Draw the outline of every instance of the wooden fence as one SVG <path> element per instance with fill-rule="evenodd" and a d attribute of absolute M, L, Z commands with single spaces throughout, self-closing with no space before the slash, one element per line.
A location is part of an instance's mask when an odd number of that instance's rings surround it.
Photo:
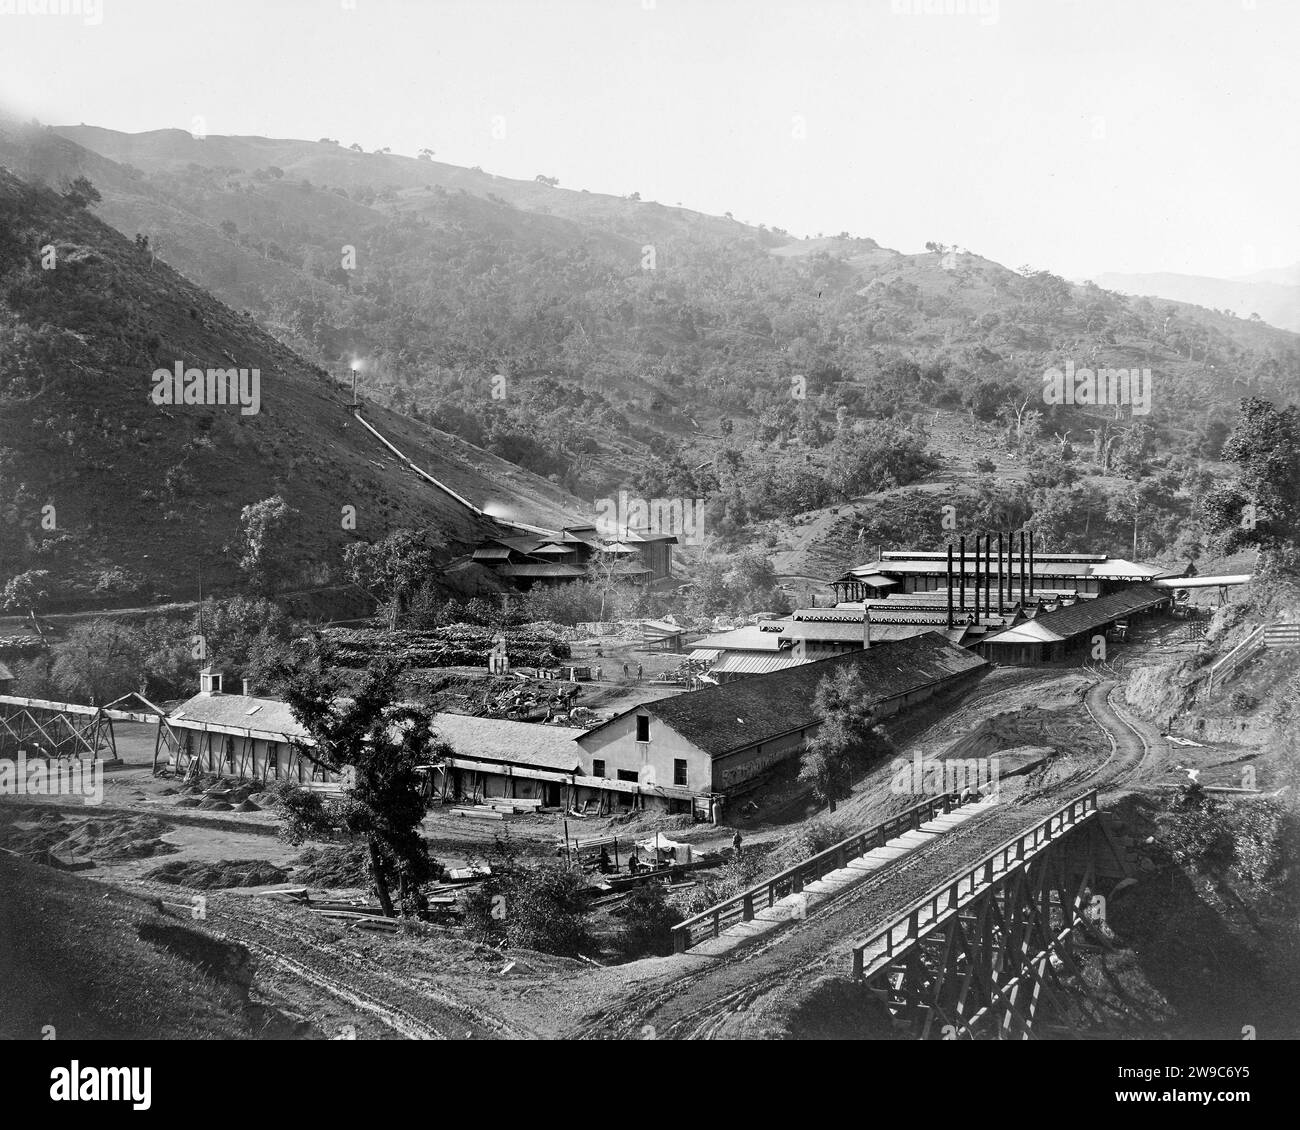
<path fill-rule="evenodd" d="M 1300 647 L 1300 622 L 1278 622 L 1258 627 L 1212 666 L 1201 692 L 1201 698 L 1208 698 L 1225 682 L 1239 671 L 1261 650 L 1268 647 Z"/>
<path fill-rule="evenodd" d="M 890 840 L 919 827 L 940 813 L 948 813 L 959 804 L 959 793 L 946 793 L 932 798 L 882 823 L 842 841 L 802 862 L 780 872 L 767 880 L 684 921 L 673 928 L 674 950 L 680 954 L 706 938 L 716 938 L 723 930 L 737 922 L 753 920 L 756 907 L 770 907 L 788 894 L 801 892 L 806 885 L 846 866 L 848 862 L 884 845 Z"/>

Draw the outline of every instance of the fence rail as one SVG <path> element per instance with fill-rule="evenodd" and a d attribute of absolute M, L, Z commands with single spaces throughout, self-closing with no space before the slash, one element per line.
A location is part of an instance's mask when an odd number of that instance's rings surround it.
<path fill-rule="evenodd" d="M 1266 647 L 1287 647 L 1300 646 L 1300 623 L 1278 622 L 1273 624 L 1257 627 L 1211 667 L 1202 691 L 1202 697 L 1209 697 L 1217 687 L 1233 676 L 1260 650 Z"/>
<path fill-rule="evenodd" d="M 788 894 L 802 892 L 806 885 L 846 866 L 848 862 L 884 845 L 891 839 L 918 828 L 941 812 L 946 814 L 959 804 L 959 793 L 945 793 L 915 806 L 882 823 L 855 835 L 773 876 L 767 880 L 684 921 L 673 928 L 674 950 L 680 954 L 706 938 L 717 938 L 723 930 L 737 922 L 753 920 L 757 907 L 770 907 Z"/>
<path fill-rule="evenodd" d="M 897 915 L 890 925 L 853 945 L 853 972 L 856 979 L 863 978 L 867 952 L 879 950 L 877 957 L 892 957 L 897 951 L 914 943 L 937 924 L 941 917 L 956 912 L 960 905 L 1000 877 L 1034 856 L 1050 842 L 1060 837 L 1097 811 L 1097 791 L 1093 790 L 1058 809 L 1041 822 L 1002 845 L 972 867 L 949 880 Z"/>

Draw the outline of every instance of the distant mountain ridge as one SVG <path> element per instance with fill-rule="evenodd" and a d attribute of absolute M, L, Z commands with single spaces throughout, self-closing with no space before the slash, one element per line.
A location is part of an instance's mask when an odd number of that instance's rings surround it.
<path fill-rule="evenodd" d="M 1128 295 L 1157 297 L 1196 305 L 1215 310 L 1226 309 L 1245 319 L 1256 313 L 1265 323 L 1294 332 L 1300 332 L 1300 266 L 1258 272 L 1241 278 L 1227 279 L 1171 273 L 1134 274 L 1106 273 L 1096 277 L 1097 285 Z M 1293 278 L 1295 282 L 1283 281 Z"/>

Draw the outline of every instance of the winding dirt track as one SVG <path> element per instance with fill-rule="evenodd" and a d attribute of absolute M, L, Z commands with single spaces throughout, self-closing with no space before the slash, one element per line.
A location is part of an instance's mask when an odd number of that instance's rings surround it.
<path fill-rule="evenodd" d="M 323 942 L 313 937 L 314 922 L 303 922 L 301 908 L 280 908 L 265 902 L 252 913 L 244 897 L 208 892 L 206 927 L 248 947 L 266 965 L 279 967 L 292 976 L 409 1039 L 492 1039 L 531 1038 L 531 1034 L 459 999 L 423 979 L 415 981 L 385 967 L 374 955 L 334 940 Z M 177 888 L 148 881 L 133 883 L 168 902 L 177 901 Z M 281 912 L 292 916 L 281 920 Z"/>
<path fill-rule="evenodd" d="M 1153 727 L 1124 715 L 1112 700 L 1118 684 L 1109 679 L 1089 689 L 1083 707 L 1109 739 L 1112 751 L 1100 765 L 1087 766 L 994 812 L 963 825 L 876 872 L 864 882 L 814 908 L 807 917 L 765 941 L 718 959 L 686 956 L 671 963 L 676 975 L 641 985 L 635 995 L 585 1018 L 571 1034 L 587 1038 L 768 1038 L 784 1034 L 778 1015 L 823 975 L 849 972 L 852 941 L 896 918 L 902 910 L 1076 796 L 1095 786 L 1112 792 L 1141 774 L 1160 737 Z"/>

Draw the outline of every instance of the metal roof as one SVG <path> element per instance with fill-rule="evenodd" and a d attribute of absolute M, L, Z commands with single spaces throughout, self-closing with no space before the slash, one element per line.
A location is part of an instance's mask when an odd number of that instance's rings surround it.
<path fill-rule="evenodd" d="M 984 642 L 991 644 L 1010 644 L 1028 642 L 1060 642 L 1087 631 L 1098 628 L 1126 615 L 1151 608 L 1170 599 L 1169 591 L 1142 584 L 1105 596 L 1060 608 L 1054 612 L 1042 613 L 1030 620 L 989 636 Z"/>
<path fill-rule="evenodd" d="M 1142 580 L 1169 575 L 1170 571 L 1159 567 L 1096 555 L 1046 555 L 1035 553 L 1033 561 L 1033 576 L 1126 579 Z M 946 553 L 926 556 L 919 554 L 905 558 L 883 560 L 856 567 L 843 575 L 840 579 L 860 581 L 866 576 L 885 575 L 920 575 L 941 576 L 947 573 Z M 983 570 L 985 557 L 981 551 L 977 562 L 973 548 L 968 548 L 963 574 L 960 556 L 954 550 L 952 570 L 963 577 Z M 1004 574 L 1018 576 L 1020 569 L 1019 552 L 1002 557 L 1001 566 Z M 995 575 L 999 568 L 998 555 L 989 556 L 990 570 Z M 1028 573 L 1029 558 L 1026 554 L 1026 569 Z"/>
<path fill-rule="evenodd" d="M 577 728 L 545 725 L 518 721 L 439 712 L 432 716 L 434 731 L 439 739 L 448 743 L 461 756 L 482 760 L 509 763 L 566 772 L 582 768 L 581 752 L 573 741 L 587 731 Z"/>
<path fill-rule="evenodd" d="M 912 560 L 946 560 L 947 550 L 911 550 L 885 551 L 881 553 L 882 559 L 887 561 Z M 1109 558 L 1103 553 L 1047 553 L 1035 551 L 1035 560 L 1049 562 L 1103 562 Z M 959 548 L 954 544 L 953 551 L 955 557 Z M 973 553 L 973 547 L 968 545 L 968 550 Z"/>
<path fill-rule="evenodd" d="M 709 670 L 710 675 L 715 676 L 722 674 L 766 674 L 808 662 L 808 658 L 801 658 L 786 650 L 780 654 L 732 653 L 723 655 Z"/>
<path fill-rule="evenodd" d="M 288 705 L 280 699 L 232 694 L 203 692 L 194 696 L 175 709 L 167 718 L 168 724 L 188 729 L 201 729 L 205 727 L 220 727 L 236 730 L 240 733 L 275 741 L 310 741 L 308 733 L 295 719 Z"/>
<path fill-rule="evenodd" d="M 842 669 L 857 671 L 867 692 L 869 705 L 879 704 L 985 666 L 988 661 L 968 650 L 949 643 L 940 632 L 930 632 L 916 637 L 796 665 L 777 671 L 644 703 L 585 733 L 591 735 L 629 714 L 644 712 L 663 722 L 701 751 L 715 758 L 821 723 L 813 705 L 817 687 L 823 678 Z"/>
<path fill-rule="evenodd" d="M 708 636 L 695 642 L 697 648 L 731 651 L 745 651 L 774 652 L 781 649 L 781 632 L 765 631 L 756 626 L 748 626 Z"/>

